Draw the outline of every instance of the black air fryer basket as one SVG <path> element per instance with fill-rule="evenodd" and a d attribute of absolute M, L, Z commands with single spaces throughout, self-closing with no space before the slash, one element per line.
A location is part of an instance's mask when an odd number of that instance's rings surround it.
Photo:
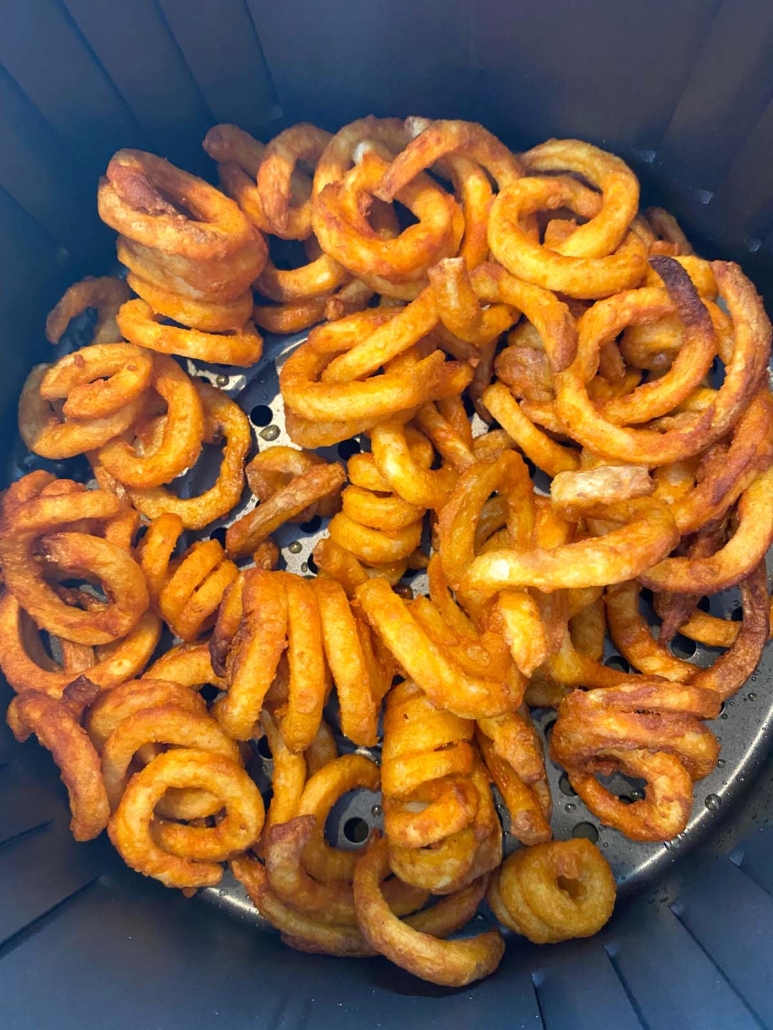
<path fill-rule="evenodd" d="M 0 320 L 3 360 L 0 401 L 10 477 L 37 467 L 15 445 L 15 401 L 28 368 L 53 350 L 42 339 L 44 316 L 70 282 L 114 268 L 114 236 L 96 216 L 96 183 L 113 152 L 122 147 L 148 149 L 210 179 L 213 169 L 200 143 L 211 124 L 232 121 L 262 139 L 301 119 L 332 130 L 364 114 L 464 118 L 481 121 L 516 151 L 551 136 L 585 138 L 621 155 L 640 175 L 645 200 L 671 209 L 704 256 L 735 259 L 773 303 L 773 5 L 762 0 L 475 0 L 277 0 L 0 0 Z M 619 877 L 619 902 L 611 923 L 594 939 L 541 948 L 513 938 L 497 975 L 469 989 L 448 990 L 423 983 L 380 959 L 359 961 L 307 956 L 282 947 L 231 878 L 189 900 L 127 870 L 103 838 L 87 845 L 72 841 L 65 794 L 49 755 L 33 743 L 20 747 L 0 725 L 0 1028 L 34 1030 L 246 1027 L 323 1028 L 487 1025 L 534 1030 L 735 1029 L 773 1027 L 773 827 L 769 826 L 773 771 L 767 759 L 773 734 L 773 653 L 767 653 L 758 671 L 711 726 L 722 742 L 722 763 L 697 789 L 689 830 L 670 844 L 634 845 L 590 816 L 555 766 L 550 768 L 556 837 L 587 836 L 597 842 Z M 275 369 L 299 338 L 268 338 L 262 363 L 255 370 L 197 369 L 227 389 L 251 416 L 258 443 L 286 440 Z M 342 847 L 352 847 L 381 818 L 376 796 L 363 792 L 337 805 L 330 829 Z M 318 530 L 288 526 L 278 537 L 290 569 L 305 573 Z M 267 786 L 271 760 L 256 751 L 253 771 L 261 787 Z M 706 665 L 713 657 L 709 648 L 687 649 L 681 655 Z M 555 716 L 546 710 L 536 715 L 543 734 Z M 739 602 L 732 597 L 716 613 L 731 617 Z"/>

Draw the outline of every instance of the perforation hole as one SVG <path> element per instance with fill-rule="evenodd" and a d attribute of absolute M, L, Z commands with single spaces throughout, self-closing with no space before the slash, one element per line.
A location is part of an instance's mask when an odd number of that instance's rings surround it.
<path fill-rule="evenodd" d="M 337 449 L 339 455 L 342 459 L 347 460 L 354 455 L 361 452 L 361 446 L 357 440 L 350 439 L 340 442 Z"/>
<path fill-rule="evenodd" d="M 463 404 L 467 415 L 471 420 L 476 413 L 476 409 L 471 399 L 465 391 L 462 397 Z M 494 423 L 491 428 L 498 428 L 499 424 L 495 422 Z"/>
<path fill-rule="evenodd" d="M 250 419 L 254 425 L 262 427 L 268 426 L 273 421 L 273 413 L 270 407 L 264 404 L 260 404 L 252 408 L 250 412 Z"/>
<path fill-rule="evenodd" d="M 58 639 L 52 636 L 46 631 L 41 630 L 39 634 L 43 649 L 48 657 L 59 664 L 62 664 L 62 650 L 61 645 Z"/>
<path fill-rule="evenodd" d="M 672 641 L 670 645 L 670 649 L 675 656 L 684 659 L 689 659 L 694 656 L 697 648 L 695 642 L 681 634 L 677 634 Z"/>
<path fill-rule="evenodd" d="M 227 529 L 226 527 L 218 527 L 210 533 L 210 539 L 218 541 L 223 547 L 225 544 Z"/>
<path fill-rule="evenodd" d="M 368 837 L 369 829 L 367 822 L 363 819 L 359 817 L 352 817 L 345 822 L 343 829 L 345 838 L 351 843 L 359 845 L 364 844 Z"/>
<path fill-rule="evenodd" d="M 304 532 L 309 533 L 313 533 L 319 530 L 322 524 L 322 517 L 316 514 L 313 518 L 306 522 L 301 524 L 300 528 Z"/>
<path fill-rule="evenodd" d="M 626 659 L 619 655 L 613 655 L 606 659 L 604 663 L 608 668 L 624 673 L 630 673 L 631 668 Z"/>
<path fill-rule="evenodd" d="M 266 735 L 259 738 L 257 745 L 257 750 L 261 757 L 267 760 L 273 759 L 272 752 Z"/>
<path fill-rule="evenodd" d="M 398 223 L 402 231 L 411 226 L 418 223 L 418 219 L 410 209 L 398 201 L 394 201 L 392 206 L 395 213 L 397 215 Z"/>
<path fill-rule="evenodd" d="M 572 838 L 582 838 L 587 839 L 594 843 L 598 841 L 599 836 L 597 828 L 592 824 L 588 822 L 580 822 L 572 829 Z"/>

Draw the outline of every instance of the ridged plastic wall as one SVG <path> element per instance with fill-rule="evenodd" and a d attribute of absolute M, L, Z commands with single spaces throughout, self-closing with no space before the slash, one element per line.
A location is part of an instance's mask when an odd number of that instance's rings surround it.
<path fill-rule="evenodd" d="M 3 333 L 0 408 L 5 436 L 13 432 L 13 401 L 28 365 L 44 351 L 43 316 L 69 281 L 107 268 L 114 255 L 112 237 L 96 217 L 95 185 L 112 152 L 122 146 L 148 148 L 202 174 L 208 169 L 199 141 L 213 122 L 234 121 L 263 139 L 301 118 L 332 128 L 364 113 L 475 118 L 518 148 L 549 136 L 580 136 L 612 148 L 631 162 L 654 197 L 671 207 L 709 255 L 737 258 L 770 298 L 773 294 L 773 6 L 765 0 L 388 0 L 0 0 L 0 324 Z M 448 991 L 422 984 L 379 959 L 358 963 L 293 954 L 253 929 L 123 870 L 104 842 L 78 846 L 69 837 L 63 792 L 47 755 L 31 743 L 20 749 L 0 728 L 0 1026 L 7 1030 L 281 1028 L 442 1027 L 447 1030 L 479 1024 L 534 1030 L 626 1030 L 640 1027 L 736 1030 L 773 1026 L 773 830 L 769 830 L 770 769 L 714 839 L 675 867 L 668 881 L 618 914 L 603 935 L 591 941 L 540 949 L 511 945 L 498 975 L 470 990 Z"/>

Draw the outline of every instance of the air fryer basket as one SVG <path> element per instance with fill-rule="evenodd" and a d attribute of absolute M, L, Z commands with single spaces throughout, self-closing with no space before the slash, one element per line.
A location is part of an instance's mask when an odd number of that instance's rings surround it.
<path fill-rule="evenodd" d="M 4 0 L 0 6 L 0 254 L 4 368 L 0 403 L 13 476 L 34 467 L 15 445 L 14 400 L 26 370 L 49 349 L 42 341 L 43 316 L 68 282 L 112 267 L 113 239 L 96 218 L 95 181 L 118 146 L 145 146 L 199 173 L 211 174 L 199 142 L 214 121 L 233 121 L 264 139 L 296 120 L 310 120 L 331 129 L 365 113 L 466 117 L 482 121 L 516 150 L 549 135 L 586 137 L 623 155 L 640 175 L 647 199 L 672 208 L 704 254 L 738 259 L 763 292 L 773 299 L 773 211 L 768 183 L 773 136 L 773 69 L 766 59 L 773 34 L 773 10 L 755 0 L 653 0 L 637 6 L 598 0 L 530 3 L 354 0 L 317 5 L 307 0 L 127 0 L 119 6 L 92 0 Z M 727 1030 L 773 1025 L 773 1008 L 766 976 L 772 960 L 773 828 L 768 828 L 773 769 L 766 762 L 773 730 L 773 654 L 767 653 L 756 675 L 726 706 L 713 728 L 722 742 L 722 765 L 698 785 L 691 825 L 672 845 L 634 845 L 594 820 L 551 766 L 556 836 L 589 835 L 605 850 L 621 885 L 618 912 L 598 938 L 542 949 L 512 939 L 498 975 L 468 990 L 449 991 L 422 983 L 381 960 L 347 961 L 293 954 L 264 929 L 241 889 L 230 879 L 189 901 L 126 870 L 104 840 L 80 846 L 69 838 L 67 804 L 48 754 L 31 744 L 20 749 L 0 727 L 0 1026 L 34 1028 L 261 1026 L 450 1025 L 482 1021 L 549 1030 L 689 1026 Z M 258 446 L 286 441 L 275 369 L 299 339 L 274 338 L 257 369 L 190 368 L 227 389 L 251 416 Z M 376 796 L 365 792 L 346 797 L 334 813 L 334 836 L 346 848 L 381 817 Z M 277 535 L 289 568 L 302 573 L 320 529 L 312 523 Z M 252 771 L 264 790 L 271 762 L 256 749 Z M 700 665 L 713 660 L 708 648 L 686 656 Z M 536 712 L 540 730 L 549 732 L 552 712 Z M 716 614 L 731 615 L 738 601 L 732 597 Z M 78 475 L 77 462 L 54 471 Z M 620 779 L 618 793 L 637 789 Z"/>

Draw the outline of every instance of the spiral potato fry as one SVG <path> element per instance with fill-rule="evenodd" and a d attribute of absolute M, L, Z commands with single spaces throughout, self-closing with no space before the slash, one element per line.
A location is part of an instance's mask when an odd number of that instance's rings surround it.
<path fill-rule="evenodd" d="M 130 867 L 171 887 L 196 887 L 217 884 L 222 877 L 222 868 L 218 863 L 246 850 L 258 839 L 264 820 L 264 808 L 261 796 L 251 779 L 235 761 L 215 753 L 179 747 L 158 756 L 129 781 L 120 803 L 108 824 L 109 838 Z M 209 790 L 222 802 L 227 814 L 216 827 L 190 827 L 169 822 L 156 837 L 151 831 L 152 811 L 165 792 L 171 788 L 199 788 Z"/>
<path fill-rule="evenodd" d="M 148 453 L 141 452 L 127 439 L 116 439 L 101 447 L 96 459 L 119 482 L 130 488 L 153 488 L 167 483 L 195 463 L 200 453 L 204 435 L 204 414 L 201 399 L 190 377 L 169 357 L 158 354 L 154 358 L 151 386 L 166 401 L 167 409 L 160 428 L 160 438 Z"/>
<path fill-rule="evenodd" d="M 551 757 L 566 768 L 573 787 L 592 813 L 635 840 L 670 840 L 685 828 L 692 804 L 692 783 L 708 774 L 716 764 L 719 748 L 715 737 L 697 720 L 716 717 L 719 710 L 719 695 L 710 689 L 639 677 L 635 683 L 584 692 L 575 690 L 561 705 L 551 739 Z M 610 774 L 615 770 L 646 780 L 645 799 L 628 804 L 616 798 L 596 780 L 595 773 Z"/>
<path fill-rule="evenodd" d="M 244 486 L 245 471 L 244 463 L 252 443 L 252 433 L 249 421 L 239 407 L 226 394 L 203 382 L 196 381 L 194 385 L 202 405 L 204 422 L 203 442 L 207 444 L 224 444 L 217 482 L 211 487 L 196 497 L 179 497 L 163 486 L 135 488 L 128 490 L 132 503 L 146 518 L 153 519 L 165 513 L 172 513 L 180 517 L 185 529 L 202 529 L 216 519 L 228 514 L 240 500 Z"/>
<path fill-rule="evenodd" d="M 178 355 L 211 363 L 249 367 L 258 361 L 262 353 L 263 339 L 251 322 L 246 322 L 237 329 L 216 333 L 195 328 L 181 328 L 162 323 L 149 304 L 141 299 L 134 299 L 124 304 L 118 312 L 117 321 L 122 335 L 136 345 L 163 354 Z"/>
<path fill-rule="evenodd" d="M 140 299 L 148 304 L 154 315 L 173 320 L 181 325 L 207 333 L 214 333 L 240 330 L 247 322 L 252 315 L 253 301 L 252 294 L 249 290 L 234 300 L 217 302 L 202 300 L 180 295 L 170 290 L 144 280 L 130 272 L 127 276 L 127 283 Z"/>
<path fill-rule="evenodd" d="M 82 673 L 87 672 L 89 680 L 102 689 L 109 689 L 139 674 L 152 656 L 161 634 L 161 622 L 154 613 L 147 611 L 125 638 L 97 649 L 61 640 L 62 660 L 61 666 L 47 655 L 42 645 L 37 628 L 30 617 L 20 606 L 13 594 L 5 593 L 0 600 L 0 630 L 4 646 L 0 654 L 0 667 L 12 688 L 18 693 L 35 690 L 58 699 L 67 686 Z"/>
<path fill-rule="evenodd" d="M 304 849 L 314 831 L 316 817 L 308 815 L 299 817 L 276 827 L 269 833 L 265 849 L 265 862 L 269 886 L 288 907 L 323 924 L 339 926 L 357 926 L 355 913 L 352 884 L 341 881 L 322 883 L 313 879 L 304 869 L 302 859 Z M 399 916 L 410 914 L 427 901 L 428 893 L 391 878 L 382 886 L 390 910 Z"/>
<path fill-rule="evenodd" d="M 248 481 L 259 502 L 257 506 L 230 526 L 226 535 L 226 547 L 232 557 L 242 557 L 256 549 L 273 531 L 286 522 L 307 522 L 319 512 L 330 515 L 335 509 L 339 490 L 346 477 L 340 464 L 325 462 L 316 455 L 283 446 L 262 450 L 246 468 Z"/>
<path fill-rule="evenodd" d="M 128 784 L 130 763 L 136 754 L 144 749 L 146 753 L 154 754 L 158 744 L 197 748 L 203 751 L 220 754 L 241 765 L 241 758 L 238 747 L 221 729 L 215 720 L 204 714 L 193 712 L 172 703 L 143 709 L 128 716 L 119 723 L 105 742 L 101 755 L 103 781 L 113 811 L 117 808 Z M 209 816 L 219 811 L 221 803 L 211 795 L 193 791 L 182 792 L 178 790 L 174 797 L 166 796 L 156 810 L 158 815 L 169 815 L 180 820 Z"/>
<path fill-rule="evenodd" d="M 479 721 L 477 731 L 478 743 L 485 765 L 504 800 L 510 816 L 510 833 L 523 844 L 531 845 L 551 840 L 552 832 L 549 823 L 552 807 L 541 745 L 527 714 L 523 712 L 515 712 L 500 718 Z"/>
<path fill-rule="evenodd" d="M 523 172 L 519 161 L 499 140 L 478 123 L 460 121 L 440 120 L 428 123 L 422 119 L 406 119 L 406 128 L 413 138 L 392 163 L 383 177 L 375 194 L 382 200 L 391 201 L 402 187 L 415 178 L 417 174 L 448 155 L 461 155 L 481 166 L 495 179 L 500 189 L 519 179 Z"/>
<path fill-rule="evenodd" d="M 308 779 L 297 807 L 297 816 L 315 816 L 315 821 L 312 832 L 304 847 L 302 859 L 307 872 L 317 880 L 324 883 L 339 881 L 351 882 L 360 856 L 356 852 L 332 847 L 325 841 L 324 826 L 331 809 L 337 800 L 349 791 L 358 788 L 374 791 L 378 789 L 380 782 L 379 767 L 364 755 L 350 754 L 338 757 L 321 768 Z"/>
<path fill-rule="evenodd" d="M 226 556 L 221 544 L 217 540 L 201 541 L 193 544 L 180 559 L 171 564 L 170 559 L 183 527 L 179 517 L 170 513 L 162 516 L 150 524 L 140 549 L 140 562 L 146 575 L 158 611 L 175 634 L 186 641 L 192 640 L 214 622 L 214 615 L 227 589 L 238 577 L 238 569 Z"/>
<path fill-rule="evenodd" d="M 61 413 L 73 419 L 95 419 L 114 415 L 132 401 L 139 397 L 150 383 L 153 366 L 152 357 L 141 349 L 128 343 L 97 344 L 65 356 L 48 369 L 40 384 L 40 395 L 49 401 L 64 400 Z"/>
<path fill-rule="evenodd" d="M 373 841 L 355 872 L 354 891 L 355 905 L 359 925 L 366 939 L 377 949 L 402 966 L 430 981 L 448 986 L 463 986 L 490 973 L 498 965 L 504 951 L 504 943 L 498 931 L 489 931 L 476 937 L 450 942 L 441 942 L 429 935 L 406 926 L 392 913 L 378 883 L 388 868 L 386 841 Z"/>
<path fill-rule="evenodd" d="M 115 342 L 121 338 L 115 319 L 120 306 L 129 298 L 129 290 L 123 280 L 109 276 L 96 278 L 87 277 L 69 287 L 55 307 L 49 312 L 45 326 L 45 334 L 48 342 L 55 345 L 60 342 L 71 320 L 89 309 L 96 309 L 97 317 L 91 340 L 92 345 Z"/>
<path fill-rule="evenodd" d="M 242 621 L 226 660 L 230 688 L 217 711 L 218 719 L 229 734 L 238 740 L 247 740 L 252 736 L 254 724 L 260 715 L 264 699 L 275 676 L 280 657 L 287 646 L 290 673 L 287 702 L 279 714 L 281 736 L 292 751 L 299 752 L 310 746 L 320 725 L 327 684 L 318 604 L 312 587 L 304 581 L 288 574 L 255 569 L 246 572 L 242 592 Z"/>
<path fill-rule="evenodd" d="M 83 419 L 64 417 L 41 392 L 44 384 L 57 374 L 57 366 L 42 364 L 33 367 L 24 385 L 19 399 L 18 416 L 20 434 L 26 446 L 35 453 L 54 460 L 65 459 L 100 447 L 126 431 L 136 419 L 140 409 L 139 397 L 132 398 L 109 414 Z"/>
<path fill-rule="evenodd" d="M 377 463 L 371 455 L 358 455 L 349 468 L 350 485 L 342 492 L 342 511 L 334 516 L 329 525 L 330 538 L 360 561 L 375 569 L 393 563 L 405 563 L 420 546 L 423 527 L 424 508 L 403 499 L 380 473 Z"/>
<path fill-rule="evenodd" d="M 149 600 L 146 584 L 139 566 L 123 548 L 107 539 L 88 533 L 90 525 L 104 526 L 124 509 L 119 499 L 101 491 L 87 491 L 79 484 L 57 481 L 46 472 L 31 474 L 9 488 L 4 498 L 2 518 L 0 522 L 0 555 L 7 588 L 41 627 L 65 639 L 88 645 L 108 644 L 130 632 L 147 609 Z M 47 558 L 61 572 L 86 570 L 102 583 L 109 602 L 93 611 L 84 611 L 65 603 L 43 577 L 40 558 L 34 553 L 40 547 Z M 86 530 L 72 532 L 69 527 Z"/>
<path fill-rule="evenodd" d="M 257 174 L 257 188 L 270 230 L 278 235 L 288 234 L 287 238 L 303 238 L 309 234 L 311 227 L 311 203 L 308 196 L 293 208 L 291 189 L 292 177 L 299 162 L 312 170 L 324 152 L 331 138 L 330 134 L 307 123 L 300 123 L 278 134 L 266 147 Z"/>
<path fill-rule="evenodd" d="M 393 871 L 403 880 L 445 895 L 461 888 L 488 869 L 497 852 L 499 837 L 492 811 L 487 778 L 476 762 L 472 744 L 474 728 L 471 722 L 436 708 L 416 685 L 407 680 L 390 691 L 385 712 L 382 779 L 386 839 Z"/>
<path fill-rule="evenodd" d="M 366 117 L 331 134 L 308 123 L 289 126 L 264 144 L 232 124 L 214 125 L 204 140 L 222 189 L 139 150 L 115 153 L 98 188 L 98 212 L 114 230 L 127 278 L 84 279 L 67 290 L 45 325 L 58 359 L 31 371 L 18 403 L 25 469 L 86 455 L 60 478 L 37 470 L 7 488 L 0 513 L 0 665 L 14 691 L 7 720 L 20 741 L 34 732 L 62 770 L 78 840 L 107 833 L 129 867 L 188 893 L 220 882 L 225 862 L 287 944 L 308 953 L 386 957 L 441 986 L 464 986 L 496 969 L 504 947 L 498 931 L 445 941 L 468 923 L 484 895 L 502 926 L 535 942 L 551 943 L 596 933 L 613 913 L 615 880 L 601 853 L 584 838 L 553 842 L 551 793 L 542 742 L 528 707 L 555 707 L 549 750 L 561 782 L 596 819 L 636 841 L 669 842 L 689 825 L 695 785 L 718 765 L 719 744 L 708 723 L 757 668 L 772 625 L 765 556 L 773 538 L 773 404 L 767 376 L 773 332 L 757 292 L 736 264 L 699 258 L 674 217 L 659 207 L 641 211 L 638 179 L 622 159 L 579 139 L 549 139 L 517 157 L 483 126 L 470 121 Z M 280 402 L 271 401 L 272 426 L 252 437 L 273 371 L 263 368 L 263 338 L 256 327 L 297 339 L 266 342 L 266 357 L 277 356 Z M 679 632 L 725 650 L 710 664 L 682 660 L 672 648 Z M 333 845 L 332 831 L 356 838 L 354 812 L 385 822 L 363 849 Z M 724 621 L 706 613 L 706 599 L 728 588 L 739 591 L 741 620 Z M 87 320 L 69 322 L 96 308 L 93 342 L 69 353 Z M 316 535 L 311 557 L 283 526 Z M 644 780 L 644 793 L 620 794 L 619 777 Z M 268 818 L 256 784 L 271 773 Z M 163 622 L 177 640 L 157 654 Z M 235 366 L 217 376 L 201 362 Z"/>
<path fill-rule="evenodd" d="M 140 151 L 123 150 L 114 155 L 99 186 L 98 201 L 100 217 L 120 233 L 118 257 L 138 278 L 195 300 L 232 301 L 242 295 L 263 268 L 267 251 L 264 239 L 249 223 L 235 203 L 207 183 L 177 168 L 161 158 Z"/>
<path fill-rule="evenodd" d="M 265 210 L 257 179 L 261 164 L 267 155 L 267 147 L 236 126 L 223 124 L 210 129 L 203 143 L 205 151 L 217 162 L 220 181 L 226 193 L 234 199 L 251 223 L 264 232 L 274 231 Z M 292 171 L 289 182 L 282 182 L 282 195 L 276 198 L 283 208 L 290 191 L 296 202 L 295 207 L 286 211 L 288 234 L 283 238 L 303 238 L 311 232 L 309 213 L 304 204 L 311 192 L 311 184 L 304 172 L 297 168 Z M 272 163 L 275 174 L 277 164 L 282 167 L 282 154 L 276 154 Z M 264 191 L 268 184 L 264 175 Z"/>
<path fill-rule="evenodd" d="M 473 764 L 471 778 L 478 795 L 478 806 L 472 822 L 461 830 L 449 835 L 436 844 L 423 848 L 408 848 L 395 844 L 389 845 L 389 864 L 396 876 L 403 881 L 439 894 L 450 894 L 460 890 L 499 865 L 502 858 L 502 830 L 491 795 L 489 775 L 477 757 Z"/>
<path fill-rule="evenodd" d="M 373 194 L 389 163 L 371 147 L 379 146 L 369 142 L 359 154 L 360 163 L 345 173 L 342 179 L 329 183 L 316 194 L 312 211 L 312 222 L 315 234 L 324 250 L 355 275 L 375 275 L 396 284 L 423 279 L 429 266 L 440 258 L 452 255 L 458 247 L 464 230 L 463 219 L 456 202 L 422 173 L 399 192 L 397 198 L 418 218 L 418 224 L 407 228 L 394 240 L 381 240 L 362 214 L 362 197 Z"/>
<path fill-rule="evenodd" d="M 33 732 L 40 743 L 50 751 L 68 791 L 72 818 L 70 826 L 75 840 L 91 840 L 106 827 L 109 813 L 109 804 L 100 773 L 99 759 L 86 733 L 80 726 L 77 718 L 66 704 L 37 691 L 29 691 L 13 699 L 8 714 L 8 722 L 17 740 L 24 741 Z"/>
<path fill-rule="evenodd" d="M 473 762 L 472 740 L 474 728 L 469 721 L 436 709 L 417 686 L 407 681 L 390 691 L 385 713 L 382 770 L 386 837 L 391 843 L 406 847 L 422 847 L 432 844 L 471 823 L 477 810 L 477 793 L 469 777 Z"/>
<path fill-rule="evenodd" d="M 646 675 L 658 675 L 670 680 L 712 689 L 724 700 L 734 694 L 746 681 L 757 665 L 770 634 L 770 609 L 767 596 L 767 576 L 765 566 L 762 561 L 739 585 L 743 616 L 743 620 L 735 637 L 727 642 L 728 650 L 707 669 L 698 670 L 691 664 L 675 657 L 658 638 L 656 642 L 638 609 L 638 591 L 635 585 L 624 584 L 616 588 L 608 588 L 606 600 L 611 635 L 631 664 Z"/>
<path fill-rule="evenodd" d="M 576 839 L 542 844 L 518 850 L 507 859 L 491 879 L 487 898 L 500 923 L 536 943 L 553 943 L 572 938 L 592 936 L 609 920 L 615 901 L 615 883 L 611 870 L 601 853 L 587 840 Z"/>
<path fill-rule="evenodd" d="M 369 621 L 398 662 L 437 705 L 465 718 L 482 718 L 501 714 L 517 706 L 522 692 L 522 685 L 514 666 L 500 679 L 489 678 L 479 666 L 468 672 L 449 651 L 436 641 L 400 598 L 383 579 L 373 578 L 356 590 L 356 597 Z"/>
<path fill-rule="evenodd" d="M 298 950 L 315 954 L 327 954 L 352 957 L 364 957 L 376 954 L 357 929 L 318 921 L 287 906 L 270 890 L 263 865 L 253 859 L 245 857 L 232 860 L 230 867 L 235 876 L 244 886 L 250 898 L 270 922 L 279 930 L 284 943 Z M 445 938 L 468 923 L 472 917 L 485 891 L 485 879 L 482 878 L 470 886 L 437 902 L 433 906 L 405 918 L 404 923 L 409 927 L 437 938 Z"/>
<path fill-rule="evenodd" d="M 378 705 L 391 686 L 391 666 L 379 662 L 375 656 L 369 627 L 352 609 L 342 586 L 333 580 L 316 579 L 314 588 L 320 615 L 325 654 L 338 697 L 342 732 L 350 739 L 360 746 L 374 746 L 377 742 L 377 727 Z"/>
<path fill-rule="evenodd" d="M 285 361 L 280 374 L 280 388 L 287 408 L 296 415 L 311 422 L 334 422 L 343 405 L 348 421 L 366 420 L 363 429 L 387 416 L 409 409 L 426 401 L 451 396 L 460 392 L 472 377 L 472 371 L 467 365 L 457 362 L 445 362 L 443 353 L 437 349 L 419 358 L 415 364 L 362 380 L 325 382 L 322 375 L 335 356 L 335 351 L 324 352 L 317 347 L 317 338 L 311 337 Z M 345 339 L 338 334 L 336 341 L 338 351 L 350 350 L 355 344 L 355 338 Z M 357 314 L 332 324 L 339 328 L 350 319 L 360 319 Z"/>

